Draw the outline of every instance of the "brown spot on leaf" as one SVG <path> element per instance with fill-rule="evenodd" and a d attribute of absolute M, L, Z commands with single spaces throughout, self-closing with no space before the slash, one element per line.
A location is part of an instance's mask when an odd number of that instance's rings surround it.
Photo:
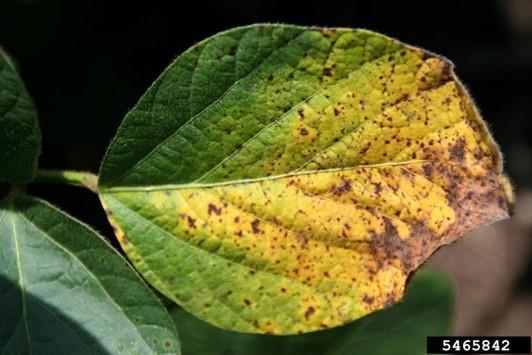
<path fill-rule="evenodd" d="M 426 177 L 430 178 L 432 177 L 433 169 L 431 165 L 429 164 L 424 164 L 423 166 L 423 170 Z"/>
<path fill-rule="evenodd" d="M 305 314 L 304 314 L 306 319 L 308 320 L 315 312 L 315 308 L 311 306 L 309 306 L 305 312 Z"/>
<path fill-rule="evenodd" d="M 424 51 L 423 50 L 422 59 L 425 60 L 435 57 L 434 56 L 434 55 L 428 52 Z"/>
<path fill-rule="evenodd" d="M 375 192 L 379 197 L 382 190 L 382 184 L 378 182 L 377 182 L 373 184 L 375 187 Z"/>
<path fill-rule="evenodd" d="M 197 221 L 193 218 L 189 216 L 186 216 L 187 222 L 190 228 L 196 228 L 195 222 Z"/>
<path fill-rule="evenodd" d="M 209 203 L 208 206 L 208 214 L 211 215 L 213 213 L 217 214 L 215 215 L 220 215 L 222 210 L 222 208 L 215 205 L 211 203 Z"/>
<path fill-rule="evenodd" d="M 260 221 L 257 219 L 256 219 L 251 222 L 252 231 L 256 234 L 260 232 L 259 225 L 260 225 Z"/>
<path fill-rule="evenodd" d="M 308 240 L 304 235 L 300 234 L 298 236 L 297 234 L 297 239 L 300 244 L 300 247 L 306 247 L 308 243 Z"/>
<path fill-rule="evenodd" d="M 450 80 L 452 76 L 451 74 L 452 68 L 450 63 L 446 61 L 444 61 L 444 66 L 442 70 L 442 77 L 441 75 L 442 81 L 446 81 Z"/>
<path fill-rule="evenodd" d="M 459 162 L 462 162 L 464 158 L 465 154 L 465 149 L 466 143 L 465 141 L 461 136 L 454 145 L 450 148 L 450 152 L 451 158 Z"/>
<path fill-rule="evenodd" d="M 335 195 L 341 195 L 350 191 L 351 191 L 352 185 L 351 187 L 351 182 L 348 180 L 344 180 L 342 185 L 338 186 L 333 186 L 331 190 L 331 192 Z"/>
<path fill-rule="evenodd" d="M 324 67 L 323 70 L 323 75 L 328 76 L 328 77 L 332 76 L 331 68 L 328 67 Z"/>
<path fill-rule="evenodd" d="M 370 148 L 370 144 L 369 143 L 365 145 L 360 151 L 360 155 L 364 155 L 369 149 Z"/>
<path fill-rule="evenodd" d="M 302 127 L 299 131 L 300 135 L 303 136 L 307 136 L 309 133 L 307 129 L 303 128 Z"/>
<path fill-rule="evenodd" d="M 368 305 L 372 305 L 374 301 L 374 297 L 368 296 L 366 293 L 363 297 L 362 301 L 368 304 Z"/>
<path fill-rule="evenodd" d="M 449 97 L 444 98 L 441 102 L 444 105 L 449 105 L 451 102 L 451 98 Z"/>

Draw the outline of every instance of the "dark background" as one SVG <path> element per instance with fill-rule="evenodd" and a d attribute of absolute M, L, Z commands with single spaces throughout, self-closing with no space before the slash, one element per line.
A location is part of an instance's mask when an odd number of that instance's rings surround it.
<path fill-rule="evenodd" d="M 121 120 L 150 84 L 175 57 L 194 43 L 218 32 L 232 27 L 259 22 L 276 22 L 306 25 L 360 27 L 377 31 L 446 56 L 455 63 L 457 73 L 469 88 L 505 155 L 505 167 L 514 181 L 519 195 L 532 184 L 532 0 L 428 1 L 338 1 L 328 0 L 299 2 L 291 1 L 240 0 L 208 2 L 202 1 L 150 1 L 138 2 L 71 0 L 0 0 L 0 43 L 13 58 L 38 108 L 43 136 L 43 150 L 40 161 L 41 168 L 86 170 L 97 172 L 103 155 Z M 67 186 L 31 185 L 30 191 L 53 202 L 107 235 L 112 236 L 96 196 L 82 189 Z M 522 284 L 528 284 L 532 274 L 531 266 Z"/>

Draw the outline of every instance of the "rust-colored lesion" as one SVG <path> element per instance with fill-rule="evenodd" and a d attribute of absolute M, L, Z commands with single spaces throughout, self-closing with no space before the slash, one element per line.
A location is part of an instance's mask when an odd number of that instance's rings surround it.
<path fill-rule="evenodd" d="M 480 226 L 498 221 L 509 217 L 512 203 L 507 191 L 505 177 L 492 172 L 484 176 L 471 179 L 468 175 L 468 170 L 454 166 L 435 163 L 425 163 L 424 167 L 415 167 L 411 170 L 418 170 L 418 174 L 424 174 L 428 178 L 434 178 L 438 176 L 446 183 L 446 192 L 449 205 L 455 212 L 455 220 L 448 228 L 442 236 L 436 236 L 421 220 L 409 225 L 410 237 L 404 240 L 399 239 L 391 223 L 387 220 L 385 232 L 372 238 L 371 249 L 376 258 L 397 263 L 407 273 L 414 271 L 430 257 L 439 247 L 452 243 L 471 230 Z M 427 170 L 426 165 L 430 164 L 431 168 Z"/>
<path fill-rule="evenodd" d="M 508 179 L 502 172 L 502 160 L 498 149 L 464 89 L 459 85 L 463 108 L 468 114 L 463 126 L 464 132 L 456 131 L 442 139 L 425 146 L 415 153 L 416 158 L 426 160 L 423 164 L 407 167 L 411 172 L 421 176 L 444 188 L 448 204 L 455 213 L 455 219 L 442 236 L 435 236 L 422 222 L 410 226 L 410 238 L 402 242 L 395 237 L 393 232 L 382 235 L 378 242 L 373 242 L 373 250 L 384 250 L 386 257 L 397 260 L 408 273 L 418 268 L 437 248 L 453 242 L 476 227 L 492 223 L 510 217 L 515 199 Z M 389 241 L 391 235 L 394 242 Z"/>

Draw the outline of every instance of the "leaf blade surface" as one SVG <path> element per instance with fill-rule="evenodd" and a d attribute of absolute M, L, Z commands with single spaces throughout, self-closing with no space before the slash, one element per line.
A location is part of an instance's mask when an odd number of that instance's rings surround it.
<path fill-rule="evenodd" d="M 262 25 L 240 28 L 211 37 L 179 57 L 155 83 L 125 119 L 101 167 L 100 196 L 122 246 L 138 270 L 161 292 L 204 320 L 226 329 L 250 332 L 291 334 L 339 326 L 402 299 L 406 278 L 440 246 L 452 242 L 472 228 L 507 217 L 512 198 L 511 189 L 502 171 L 500 154 L 470 98 L 446 59 L 366 30 L 305 28 L 279 25 Z M 216 61 L 211 57 L 202 64 L 214 68 L 230 59 L 237 68 L 239 47 L 219 45 L 239 36 L 258 43 L 286 30 L 289 40 L 258 62 L 242 76 L 232 75 L 233 82 L 202 105 L 172 100 L 182 89 L 168 83 L 183 83 L 181 59 L 197 51 L 198 58 L 209 45 L 216 47 Z M 175 127 L 149 147 L 134 148 L 136 131 L 153 129 L 159 119 Z M 209 95 L 209 86 L 183 86 L 188 90 Z M 180 107 L 184 121 L 168 113 Z M 246 50 L 251 58 L 258 56 L 257 46 Z M 133 163 L 128 160 L 134 153 L 138 157 Z M 194 77 L 197 67 L 188 68 Z"/>
<path fill-rule="evenodd" d="M 78 351 L 85 353 L 179 353 L 179 343 L 168 315 L 156 297 L 118 254 L 96 233 L 43 201 L 26 197 L 17 198 L 3 201 L 1 207 L 0 231 L 1 238 L 0 267 L 0 306 L 3 319 L 0 329 L 0 349 L 6 353 L 68 353 Z"/>
<path fill-rule="evenodd" d="M 33 102 L 7 54 L 0 47 L 0 181 L 12 183 L 25 183 L 31 181 L 35 172 L 41 144 L 41 137 L 37 119 L 37 114 Z"/>

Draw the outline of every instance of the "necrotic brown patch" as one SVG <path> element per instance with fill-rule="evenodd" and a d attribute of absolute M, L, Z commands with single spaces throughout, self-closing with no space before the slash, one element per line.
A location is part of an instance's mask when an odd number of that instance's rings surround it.
<path fill-rule="evenodd" d="M 452 159 L 456 161 L 461 162 L 463 161 L 465 154 L 466 141 L 462 138 L 459 138 L 455 144 L 450 148 L 450 154 Z"/>
<path fill-rule="evenodd" d="M 348 180 L 344 180 L 342 185 L 338 186 L 333 186 L 331 190 L 331 191 L 333 194 L 338 196 L 348 192 L 351 191 L 352 185 L 351 187 L 351 182 Z"/>

